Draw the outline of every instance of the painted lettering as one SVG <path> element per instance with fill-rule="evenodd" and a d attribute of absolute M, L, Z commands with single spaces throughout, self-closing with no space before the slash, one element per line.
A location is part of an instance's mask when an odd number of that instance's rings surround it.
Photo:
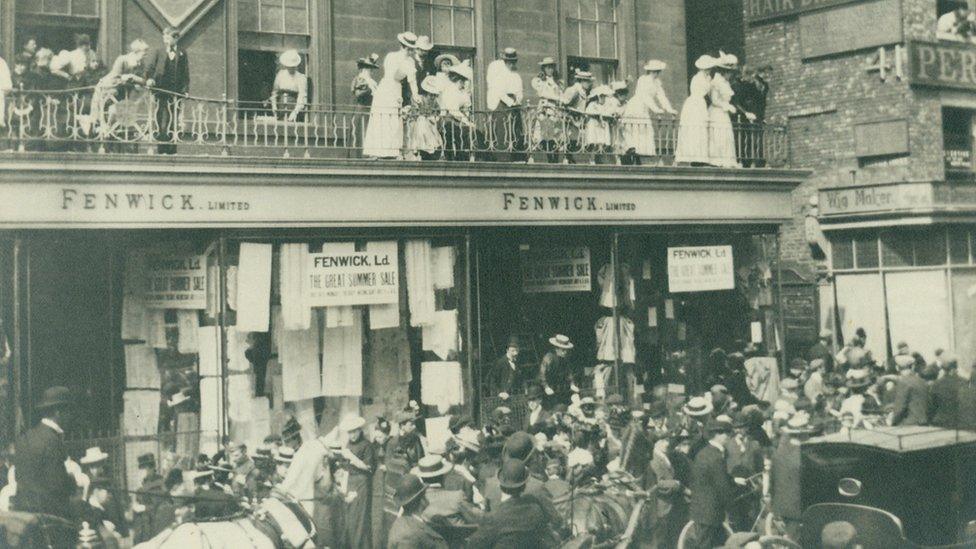
<path fill-rule="evenodd" d="M 69 204 L 71 203 L 75 195 L 77 195 L 77 191 L 73 189 L 62 189 L 62 209 L 68 209 Z"/>
<path fill-rule="evenodd" d="M 96 205 L 96 195 L 93 193 L 84 193 L 84 209 L 95 209 Z"/>
<path fill-rule="evenodd" d="M 917 44 L 915 45 L 918 57 L 918 78 L 926 81 L 935 77 L 929 72 L 936 67 L 938 60 L 934 46 Z"/>
<path fill-rule="evenodd" d="M 507 192 L 503 194 L 503 198 L 504 204 L 503 209 L 508 210 L 513 201 L 515 197 L 514 193 Z M 184 201 L 184 205 L 187 203 Z"/>

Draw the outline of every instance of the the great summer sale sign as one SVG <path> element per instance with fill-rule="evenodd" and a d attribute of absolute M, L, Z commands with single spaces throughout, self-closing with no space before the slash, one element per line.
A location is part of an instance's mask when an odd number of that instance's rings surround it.
<path fill-rule="evenodd" d="M 722 290 L 729 290 L 734 289 L 733 251 L 731 246 L 696 246 L 692 247 L 669 247 L 667 251 L 669 289 L 671 293 Z"/>
<path fill-rule="evenodd" d="M 314 307 L 327 306 L 340 306 L 397 303 L 399 298 L 399 278 L 398 245 L 395 241 L 386 243 L 370 243 L 369 251 L 333 253 L 314 253 L 309 255 L 308 278 L 308 293 L 309 305 Z"/>

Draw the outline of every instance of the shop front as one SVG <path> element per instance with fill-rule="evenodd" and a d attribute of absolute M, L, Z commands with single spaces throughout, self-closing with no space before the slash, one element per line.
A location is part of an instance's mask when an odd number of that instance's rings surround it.
<path fill-rule="evenodd" d="M 5 164 L 0 193 L 0 239 L 5 267 L 0 312 L 11 347 L 11 425 L 31 423 L 34 402 L 49 384 L 67 384 L 79 398 L 75 431 L 81 439 L 117 440 L 115 457 L 134 473 L 136 456 L 149 451 L 173 459 L 215 451 L 223 438 L 253 445 L 293 424 L 306 437 L 330 430 L 345 413 L 389 417 L 415 400 L 423 409 L 432 443 L 445 431 L 445 413 L 485 414 L 497 401 L 494 366 L 513 338 L 519 340 L 520 368 L 529 380 L 557 333 L 574 343 L 569 362 L 582 392 L 638 398 L 644 389 L 666 382 L 701 391 L 706 377 L 701 365 L 712 348 L 732 349 L 752 341 L 778 357 L 782 330 L 773 280 L 778 225 L 790 216 L 790 192 L 804 173 L 768 170 L 761 180 L 729 171 L 670 169 L 650 174 L 604 167 L 509 167 L 480 164 L 446 170 L 409 163 L 382 167 L 365 162 L 279 166 L 218 159 L 172 161 L 141 157 L 137 161 L 34 162 Z"/>

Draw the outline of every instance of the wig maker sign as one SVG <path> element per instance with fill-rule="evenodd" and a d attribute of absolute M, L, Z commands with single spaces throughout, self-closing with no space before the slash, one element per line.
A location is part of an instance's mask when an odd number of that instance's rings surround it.
<path fill-rule="evenodd" d="M 317 253 L 309 255 L 308 279 L 308 297 L 310 306 L 338 306 L 397 303 L 399 294 L 398 244 L 391 241 L 388 246 L 378 246 L 371 242 L 370 251 L 362 252 L 330 253 Z M 382 251 L 373 250 L 374 246 Z"/>
<path fill-rule="evenodd" d="M 694 247 L 668 247 L 667 252 L 669 289 L 671 293 L 720 290 L 729 290 L 734 289 L 733 251 L 731 246 L 698 246 Z"/>

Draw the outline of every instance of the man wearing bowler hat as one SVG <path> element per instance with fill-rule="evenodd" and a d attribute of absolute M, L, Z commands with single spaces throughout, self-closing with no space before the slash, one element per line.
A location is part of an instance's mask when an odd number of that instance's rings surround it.
<path fill-rule="evenodd" d="M 553 514 L 554 508 L 546 500 L 524 493 L 530 477 L 528 469 L 523 462 L 513 459 L 504 460 L 498 474 L 498 480 L 503 495 L 501 503 L 486 515 L 477 531 L 468 540 L 467 548 L 523 547 L 544 548 L 560 546 L 557 531 L 560 519 L 558 514 Z"/>
<path fill-rule="evenodd" d="M 64 443 L 64 431 L 62 427 L 67 420 L 67 410 L 70 404 L 70 391 L 64 386 L 54 386 L 45 390 L 37 407 L 42 419 L 16 442 L 14 463 L 16 469 L 17 491 L 14 502 L 14 510 L 66 517 L 69 500 L 75 492 L 77 483 L 66 468 L 67 454 Z"/>
<path fill-rule="evenodd" d="M 499 396 L 506 400 L 509 395 L 519 394 L 522 390 L 524 381 L 518 360 L 520 347 L 518 338 L 513 336 L 509 340 L 505 354 L 496 361 L 492 370 L 491 379 L 491 394 Z"/>
<path fill-rule="evenodd" d="M 422 514 L 429 504 L 426 497 L 427 485 L 414 474 L 405 474 L 401 479 L 395 490 L 395 501 L 402 509 L 402 513 L 394 522 L 389 533 L 388 549 L 445 549 L 449 547 L 446 541 L 428 523 Z"/>

